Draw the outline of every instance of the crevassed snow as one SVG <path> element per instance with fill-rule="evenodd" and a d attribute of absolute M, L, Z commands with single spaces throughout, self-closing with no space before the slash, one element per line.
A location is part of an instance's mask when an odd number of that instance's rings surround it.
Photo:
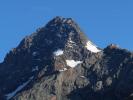
<path fill-rule="evenodd" d="M 90 51 L 96 53 L 102 51 L 98 49 L 97 46 L 96 46 L 90 41 L 87 42 L 85 47 Z"/>
<path fill-rule="evenodd" d="M 38 66 L 34 66 L 36 67 L 32 69 L 32 72 L 40 70 L 38 68 Z"/>
<path fill-rule="evenodd" d="M 68 70 L 66 69 L 68 68 L 64 68 L 59 70 L 60 72 Z"/>
<path fill-rule="evenodd" d="M 54 52 L 55 57 L 56 56 L 59 56 L 63 54 L 63 50 L 59 49 L 58 50 Z"/>
<path fill-rule="evenodd" d="M 82 61 L 69 60 L 66 60 L 66 62 L 68 66 L 73 68 L 77 66 L 77 65 L 82 63 Z"/>
<path fill-rule="evenodd" d="M 16 93 L 22 90 L 34 77 L 32 77 L 34 76 L 30 77 L 28 81 L 19 86 L 16 90 L 12 92 L 7 94 L 6 97 L 7 100 L 9 100 L 16 95 Z"/>

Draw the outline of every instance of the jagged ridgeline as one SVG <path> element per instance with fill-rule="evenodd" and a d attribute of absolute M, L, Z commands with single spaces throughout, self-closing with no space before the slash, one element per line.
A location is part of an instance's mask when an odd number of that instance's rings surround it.
<path fill-rule="evenodd" d="M 118 46 L 112 44 L 108 46 L 104 49 L 98 47 L 89 39 L 85 35 L 77 24 L 72 18 L 56 17 L 49 22 L 45 27 L 40 28 L 34 33 L 29 36 L 25 37 L 18 46 L 10 51 L 6 56 L 3 63 L 0 64 L 0 100 L 133 100 L 133 54 L 127 50 L 119 48 Z"/>

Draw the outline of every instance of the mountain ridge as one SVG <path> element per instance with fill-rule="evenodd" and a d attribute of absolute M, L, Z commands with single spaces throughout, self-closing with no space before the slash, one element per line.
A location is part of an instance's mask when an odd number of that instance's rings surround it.
<path fill-rule="evenodd" d="M 133 88 L 133 84 L 132 86 L 133 80 L 132 76 L 133 74 L 132 69 L 133 63 L 133 53 L 130 52 L 124 49 L 122 49 L 117 46 L 112 44 L 103 49 L 100 48 L 91 42 L 81 30 L 79 26 L 71 18 L 55 17 L 45 26 L 39 29 L 34 33 L 29 36 L 25 37 L 16 48 L 12 49 L 6 56 L 3 63 L 0 64 L 0 98 L 2 100 L 63 100 L 90 100 L 88 99 L 95 100 L 131 100 L 127 98 L 132 98 Z"/>

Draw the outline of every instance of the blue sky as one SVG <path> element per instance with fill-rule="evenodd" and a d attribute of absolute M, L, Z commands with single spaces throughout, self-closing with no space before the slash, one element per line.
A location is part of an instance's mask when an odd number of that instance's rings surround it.
<path fill-rule="evenodd" d="M 132 46 L 133 40 L 133 0 L 0 0 L 0 61 L 2 61 L 6 54 L 11 49 L 17 46 L 22 39 L 23 38 L 27 35 L 31 34 L 33 32 L 38 28 L 45 25 L 49 20 L 56 16 L 71 17 L 79 24 L 81 28 L 94 43 L 100 47 L 103 48 L 112 43 L 118 44 L 120 47 L 129 49 L 129 50 L 133 51 L 133 44 Z"/>

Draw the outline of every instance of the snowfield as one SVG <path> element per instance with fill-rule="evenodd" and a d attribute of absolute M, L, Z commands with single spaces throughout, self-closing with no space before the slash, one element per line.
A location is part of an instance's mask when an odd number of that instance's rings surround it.
<path fill-rule="evenodd" d="M 66 60 L 67 65 L 72 68 L 76 67 L 77 65 L 82 63 L 82 61 L 69 60 Z"/>
<path fill-rule="evenodd" d="M 96 46 L 90 41 L 87 42 L 85 47 L 90 51 L 94 53 L 100 52 L 101 50 L 96 47 L 98 46 Z"/>

